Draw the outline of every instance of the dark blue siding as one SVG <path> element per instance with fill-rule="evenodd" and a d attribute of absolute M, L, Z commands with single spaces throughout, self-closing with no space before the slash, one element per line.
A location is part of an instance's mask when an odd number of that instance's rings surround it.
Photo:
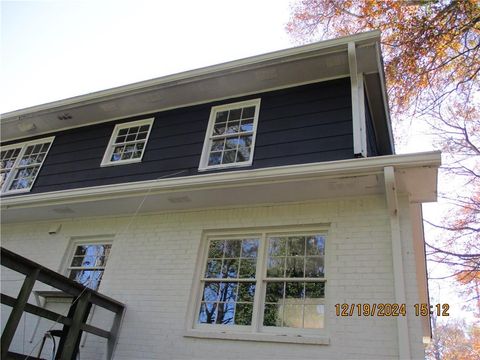
<path fill-rule="evenodd" d="M 68 130 L 53 134 L 56 137 L 31 193 L 43 192 L 154 179 L 182 171 L 178 176 L 198 175 L 198 168 L 210 112 L 212 106 L 261 97 L 261 104 L 253 166 L 215 171 L 230 171 L 353 158 L 353 143 L 350 86 L 349 78 L 307 85 L 166 111 Z M 104 167 L 99 167 L 115 124 L 151 117 L 155 119 L 149 140 L 141 163 Z"/>

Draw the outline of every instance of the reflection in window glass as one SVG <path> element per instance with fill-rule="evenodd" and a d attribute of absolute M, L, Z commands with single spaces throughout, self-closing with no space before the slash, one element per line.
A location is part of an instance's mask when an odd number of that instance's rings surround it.
<path fill-rule="evenodd" d="M 238 239 L 210 240 L 208 248 L 208 256 L 204 273 L 204 279 L 202 299 L 198 319 L 198 323 L 229 325 L 251 325 L 253 306 L 256 286 L 255 277 L 259 240 L 252 238 Z M 222 281 L 218 279 L 229 279 Z"/>
<path fill-rule="evenodd" d="M 69 268 L 69 278 L 91 289 L 98 290 L 109 255 L 111 247 L 111 244 L 85 244 L 83 245 L 78 245 L 75 250 Z"/>
<path fill-rule="evenodd" d="M 256 117 L 258 117 L 259 99 L 251 101 L 218 107 L 212 109 L 212 114 L 208 137 L 205 152 L 202 156 L 202 163 L 204 167 L 209 167 L 241 163 L 246 163 L 251 161 L 253 143 L 255 135 L 255 127 Z"/>
<path fill-rule="evenodd" d="M 325 251 L 325 235 L 320 234 L 308 235 L 269 236 L 265 233 L 260 237 L 215 238 L 209 240 L 205 262 L 202 271 L 202 292 L 198 312 L 197 322 L 201 324 L 220 325 L 252 325 L 254 315 L 266 327 L 280 327 L 304 329 L 324 329 L 325 279 L 324 261 Z M 258 301 L 258 313 L 253 313 L 255 301 Z M 265 261 L 260 272 L 258 268 L 260 261 Z"/>
<path fill-rule="evenodd" d="M 305 328 L 324 328 L 324 296 L 325 292 L 324 275 L 324 253 L 325 237 L 321 235 L 307 236 L 273 237 L 268 238 L 267 277 L 263 326 Z M 275 280 L 275 278 L 291 278 L 291 281 Z"/>
<path fill-rule="evenodd" d="M 53 138 L 37 140 L 8 147 L 0 152 L 0 183 L 2 192 L 19 191 L 29 191 L 33 185 L 51 145 Z"/>

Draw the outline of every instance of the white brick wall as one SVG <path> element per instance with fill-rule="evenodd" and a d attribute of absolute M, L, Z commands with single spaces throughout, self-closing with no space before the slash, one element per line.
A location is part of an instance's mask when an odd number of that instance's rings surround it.
<path fill-rule="evenodd" d="M 126 230 L 129 217 L 83 219 L 60 221 L 63 229 L 56 235 L 48 235 L 49 222 L 3 225 L 2 230 L 2 246 L 55 270 L 59 270 L 71 237 L 115 234 L 112 250 L 100 291 L 126 304 L 127 308 L 115 359 L 243 359 L 247 358 L 304 359 L 397 359 L 398 353 L 396 319 L 387 317 L 335 317 L 335 303 L 395 303 L 394 297 L 390 225 L 384 197 L 364 197 L 353 199 L 331 200 L 318 202 L 232 209 L 221 209 L 142 215 L 135 218 Z M 185 320 L 197 255 L 203 229 L 225 229 L 232 228 L 308 224 L 331 223 L 327 243 L 327 264 L 326 314 L 330 345 L 312 345 L 187 338 L 183 336 Z M 407 298 L 410 303 L 418 302 L 407 204 L 403 202 L 401 216 L 407 287 Z M 423 351 L 420 322 L 409 310 L 409 326 L 413 358 L 423 359 Z M 81 348 L 82 359 L 101 359 L 105 351 L 104 342 L 89 334 L 85 347 Z M 18 331 L 15 341 L 15 350 L 30 349 L 33 345 L 23 341 L 23 328 Z M 18 282 L 6 281 L 2 283 L 2 291 L 12 292 Z M 28 320 L 25 330 L 27 341 L 34 330 Z M 9 311 L 2 305 L 2 326 Z M 99 311 L 95 316 L 96 322 L 103 322 L 102 315 Z M 6 280 L 11 274 L 3 271 L 1 280 Z"/>

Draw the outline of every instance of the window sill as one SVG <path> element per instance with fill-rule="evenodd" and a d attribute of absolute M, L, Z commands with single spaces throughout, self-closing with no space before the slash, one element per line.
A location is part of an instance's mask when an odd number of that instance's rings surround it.
<path fill-rule="evenodd" d="M 329 345 L 330 341 L 329 336 L 318 336 L 296 335 L 257 333 L 244 333 L 236 332 L 238 333 L 224 332 L 210 332 L 195 330 L 186 330 L 184 333 L 184 337 L 195 338 L 214 339 L 237 340 L 250 341 L 267 342 L 290 343 L 320 345 Z"/>

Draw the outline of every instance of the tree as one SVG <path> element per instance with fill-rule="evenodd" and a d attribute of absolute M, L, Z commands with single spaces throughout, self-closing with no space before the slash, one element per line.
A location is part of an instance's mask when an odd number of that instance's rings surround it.
<path fill-rule="evenodd" d="M 433 317 L 433 334 L 432 341 L 426 352 L 426 358 L 433 360 L 463 360 L 478 359 L 480 356 L 480 328 L 477 326 L 468 326 L 462 321 L 453 321 L 442 323 L 438 323 L 436 317 Z"/>
<path fill-rule="evenodd" d="M 320 37 L 347 35 L 369 30 L 378 29 L 382 30 L 382 42 L 386 75 L 392 109 L 397 113 L 409 110 L 425 109 L 437 104 L 445 97 L 457 91 L 467 94 L 479 86 L 473 81 L 479 78 L 480 66 L 480 44 L 479 40 L 480 24 L 480 6 L 478 0 L 419 0 L 415 1 L 387 0 L 298 0 L 293 9 L 293 15 L 286 29 L 296 40 L 307 41 Z"/>
<path fill-rule="evenodd" d="M 408 117 L 427 121 L 437 136 L 438 144 L 447 156 L 447 163 L 442 170 L 443 176 L 452 176 L 453 187 L 441 195 L 451 203 L 452 209 L 442 222 L 429 222 L 434 226 L 443 230 L 443 238 L 434 244 L 429 244 L 429 259 L 447 264 L 452 270 L 452 275 L 463 284 L 476 284 L 473 280 L 480 278 L 480 112 L 480 85 L 478 80 L 480 71 L 480 1 L 474 0 L 297 0 L 292 9 L 292 15 L 286 29 L 296 40 L 303 42 L 330 36 L 341 36 L 374 29 L 382 30 L 382 51 L 384 56 L 386 77 L 390 106 L 397 125 Z M 478 300 L 478 294 L 472 292 L 473 298 Z"/>

